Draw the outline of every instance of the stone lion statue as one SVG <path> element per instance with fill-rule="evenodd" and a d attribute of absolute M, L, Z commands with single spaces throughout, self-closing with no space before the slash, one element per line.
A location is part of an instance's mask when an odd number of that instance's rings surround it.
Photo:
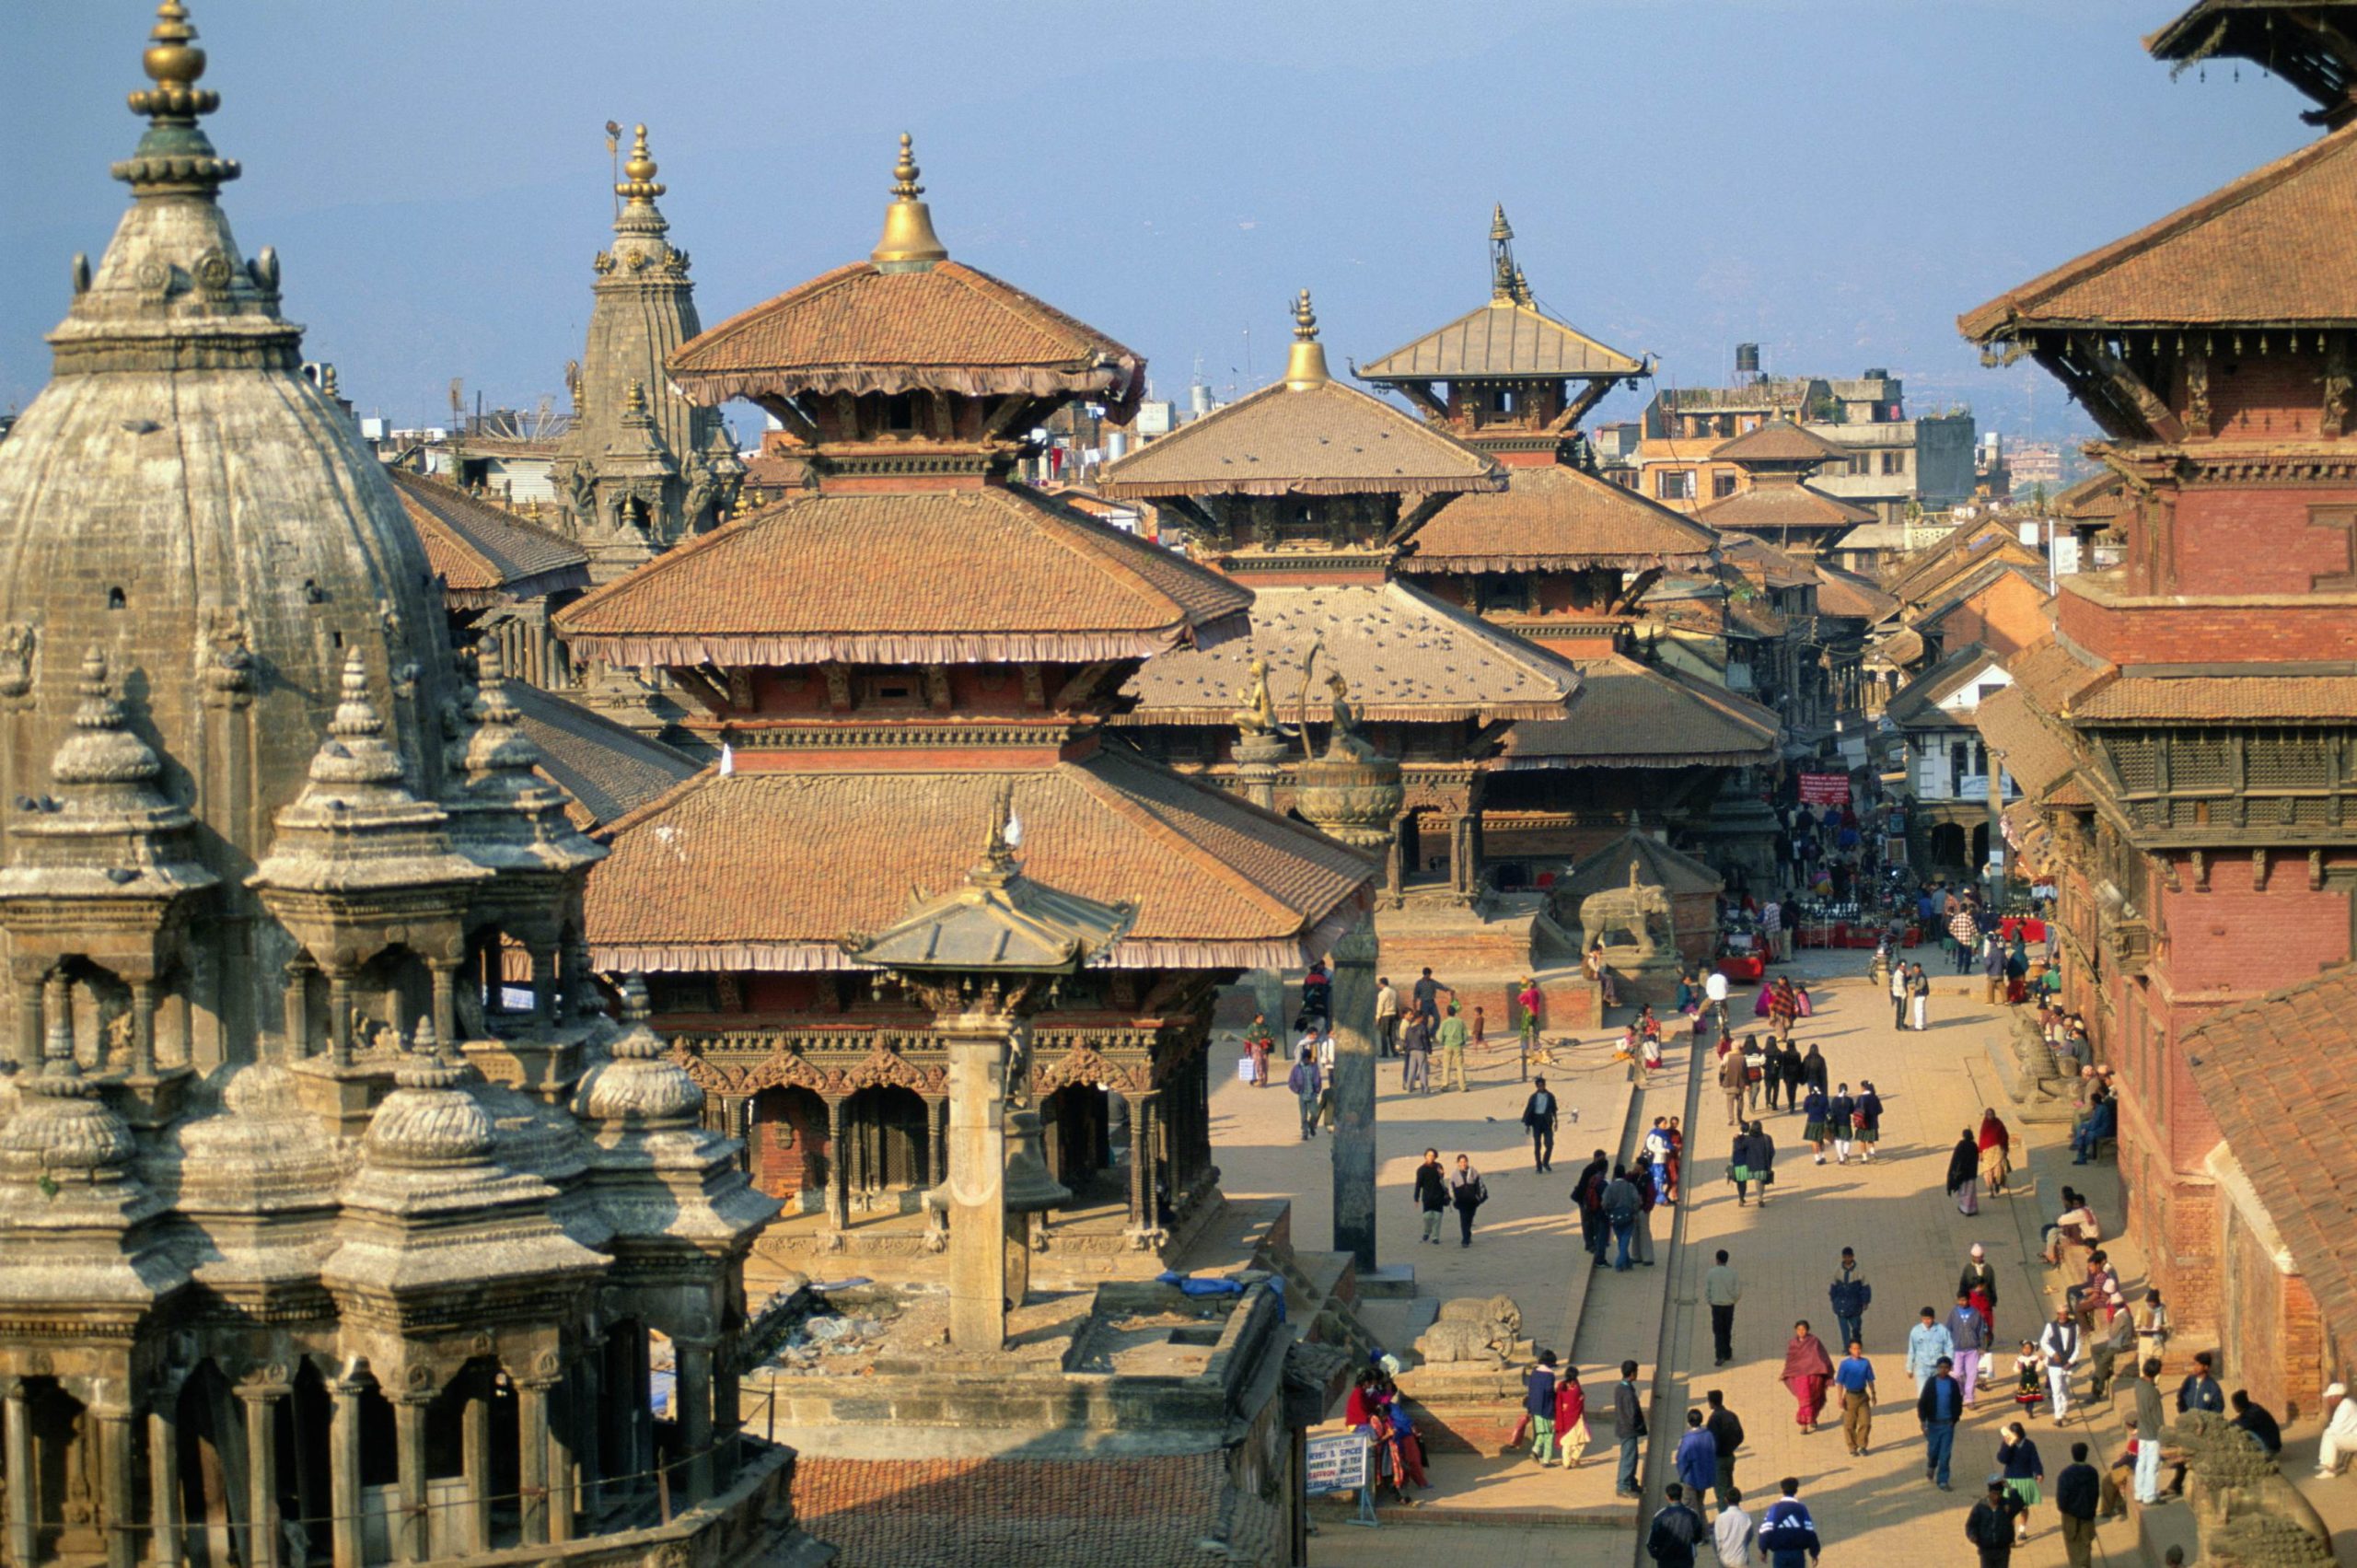
<path fill-rule="evenodd" d="M 2195 1411 L 2182 1413 L 2166 1433 L 2166 1442 L 2185 1451 L 2192 1478 L 2189 1492 L 2204 1541 L 2214 1541 L 2238 1528 L 2252 1556 L 2226 1558 L 2212 1551 L 2212 1562 L 2247 1562 L 2249 1568 L 2331 1561 L 2330 1532 L 2314 1507 L 2282 1471 L 2278 1463 L 2222 1413 Z M 2287 1527 L 2323 1545 L 2322 1555 L 2310 1558 L 2283 1554 L 2291 1540 L 2279 1527 Z"/>
<path fill-rule="evenodd" d="M 1486 1297 L 1460 1297 L 1443 1302 L 1434 1324 L 1414 1343 L 1416 1351 L 1425 1363 L 1486 1363 L 1503 1367 L 1510 1360 L 1522 1335 L 1522 1316 L 1516 1304 L 1507 1295 Z"/>

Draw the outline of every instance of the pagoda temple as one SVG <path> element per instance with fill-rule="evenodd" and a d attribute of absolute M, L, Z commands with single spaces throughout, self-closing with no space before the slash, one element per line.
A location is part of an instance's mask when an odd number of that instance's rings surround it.
<path fill-rule="evenodd" d="M 668 677 L 720 762 L 602 830 L 612 850 L 587 893 L 588 940 L 600 969 L 646 971 L 656 1014 L 726 1130 L 745 1132 L 758 1183 L 790 1206 L 762 1256 L 807 1269 L 824 1252 L 923 1273 L 938 1233 L 925 1197 L 948 1170 L 950 1055 L 934 1016 L 845 948 L 965 874 L 995 800 L 1006 796 L 1029 877 L 1078 898 L 1133 906 L 1135 919 L 1036 1016 L 1011 1091 L 1044 1122 L 1047 1169 L 1073 1196 L 1039 1218 L 1042 1278 L 1120 1264 L 1155 1272 L 1220 1211 L 1208 1115 L 1210 996 L 1242 970 L 1300 968 L 1364 920 L 1376 865 L 1314 830 L 1156 764 L 1108 727 L 1137 670 L 1244 636 L 1252 596 L 1228 579 L 1056 503 L 1013 478 L 1032 430 L 1074 398 L 1128 408 L 1143 390 L 1143 360 L 1118 343 L 949 254 L 935 232 L 905 138 L 882 239 L 867 258 L 821 274 L 693 338 L 670 358 L 668 379 L 701 407 L 745 397 L 779 421 L 807 450 L 811 487 L 688 541 L 560 612 L 558 628 L 578 653 Z"/>
<path fill-rule="evenodd" d="M 1398 389 L 1437 429 L 1489 456 L 1504 469 L 1506 485 L 1450 499 L 1407 540 L 1396 569 L 1418 588 L 1562 657 L 1576 670 L 1585 694 L 1572 718 L 1527 718 L 1510 726 L 1484 795 L 1483 845 L 1509 878 L 1534 883 L 1620 834 L 1634 812 L 1660 826 L 1706 821 L 1732 773 L 1778 760 L 1776 716 L 1720 684 L 1683 677 L 1641 656 L 1632 629 L 1652 612 L 1643 604 L 1666 580 L 1712 580 L 1720 564 L 1715 530 L 1596 474 L 1577 427 L 1610 389 L 1650 375 L 1648 362 L 1605 344 L 1540 308 L 1512 250 L 1513 233 L 1501 205 L 1490 231 L 1491 296 L 1488 303 L 1358 369 L 1362 379 Z"/>
<path fill-rule="evenodd" d="M 2120 1083 L 2119 1155 L 2129 1221 L 2176 1316 L 2170 1356 L 2217 1344 L 2223 1378 L 2288 1418 L 2308 1416 L 2357 1346 L 2357 1250 L 2338 1175 L 2357 1162 L 2344 1107 L 2357 1087 L 2346 1040 L 2357 888 L 2357 283 L 2339 250 L 2316 239 L 2357 220 L 2357 134 L 2346 89 L 2357 69 L 2357 6 L 2237 6 L 2203 0 L 2149 41 L 2161 59 L 2247 58 L 2280 71 L 2316 100 L 2325 135 L 2147 226 L 2009 290 L 1959 319 L 1991 365 L 2028 357 L 2062 384 L 2104 432 L 2086 450 L 2126 484 L 2108 528 L 2120 537 L 2119 564 L 2061 577 L 2050 638 L 2008 661 L 2015 683 L 1980 704 L 1979 725 L 2024 792 L 2004 823 L 2024 869 L 2058 879 L 2065 1005 L 2084 1015 Z M 2054 1096 L 2053 1060 L 2030 1045 L 2001 1065 L 2033 1107 Z"/>
<path fill-rule="evenodd" d="M 775 1209 L 740 1173 L 732 1144 L 696 1126 L 702 1094 L 636 1015 L 625 1028 L 608 1021 L 582 946 L 582 883 L 603 851 L 573 828 L 493 669 L 470 685 L 454 663 L 440 587 L 398 493 L 330 396 L 303 375 L 275 251 L 241 252 L 215 196 L 240 168 L 215 151 L 201 123 L 219 105 L 183 6 L 164 0 L 129 104 L 147 123 L 134 155 L 112 168 L 134 199 L 102 258 L 74 258 L 72 305 L 51 338 L 54 369 L 0 453 L 0 923 L 15 1028 L 0 1045 L 0 1446 L 7 1558 L 17 1565 L 456 1562 L 742 1562 L 792 1551 L 788 1452 L 740 1434 L 737 1402 L 746 1250 Z M 651 1403 L 658 1356 L 677 1381 L 669 1411 Z"/>
<path fill-rule="evenodd" d="M 1849 461 L 1846 450 L 1784 418 L 1768 421 L 1715 448 L 1713 458 L 1736 464 L 1745 482 L 1734 494 L 1703 505 L 1696 517 L 1715 530 L 1749 534 L 1788 552 L 1812 558 L 1831 551 L 1850 529 L 1875 520 L 1877 514 L 1809 485 L 1806 480 L 1830 463 Z"/>

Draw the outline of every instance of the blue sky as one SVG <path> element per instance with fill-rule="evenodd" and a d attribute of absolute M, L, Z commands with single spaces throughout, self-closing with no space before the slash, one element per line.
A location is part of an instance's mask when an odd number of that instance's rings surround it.
<path fill-rule="evenodd" d="M 429 0 L 366 6 L 293 0 L 193 0 L 223 109 L 208 122 L 216 144 L 248 168 L 226 196 L 243 248 L 278 247 L 291 313 L 364 412 L 432 420 L 456 376 L 496 404 L 561 393 L 563 363 L 579 352 L 594 254 L 610 223 L 606 121 L 649 122 L 677 243 L 691 252 L 708 323 L 870 249 L 900 130 L 913 132 L 938 226 L 952 253 L 1036 293 L 1148 354 L 1160 395 L 1181 396 L 1196 367 L 1218 389 L 1265 382 L 1279 369 L 1291 292 L 1311 286 L 1332 353 L 1367 361 L 1484 298 L 1490 205 L 1506 203 L 1520 260 L 1542 304 L 1620 348 L 1659 355 L 1666 385 L 1722 381 L 1737 341 L 1759 340 L 1771 372 L 1900 373 L 1917 407 L 1968 400 L 1987 428 L 2025 429 L 2052 436 L 2085 428 L 2028 366 L 1987 372 L 1953 329 L 1956 313 L 2061 260 L 2122 234 L 2307 139 L 2299 95 L 2251 66 L 2222 62 L 2174 80 L 2139 47 L 2178 0 L 1675 0 L 1205 3 L 751 4 L 751 0 Z M 13 108 L 12 199 L 0 206 L 0 410 L 21 405 L 48 375 L 41 336 L 64 311 L 71 253 L 102 250 L 126 195 L 105 173 L 138 134 L 124 102 L 152 7 L 110 0 L 34 6 L 1 9 L 0 92 Z"/>

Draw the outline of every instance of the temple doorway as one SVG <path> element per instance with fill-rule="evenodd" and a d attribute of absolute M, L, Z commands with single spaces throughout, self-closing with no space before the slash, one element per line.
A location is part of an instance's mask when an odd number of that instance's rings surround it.
<path fill-rule="evenodd" d="M 1111 1098 L 1107 1090 L 1089 1084 L 1069 1084 L 1048 1096 L 1041 1106 L 1050 1173 L 1074 1194 L 1076 1206 L 1098 1201 L 1118 1201 L 1122 1196 L 1121 1182 L 1115 1174 L 1115 1151 L 1111 1137 Z"/>
<path fill-rule="evenodd" d="M 799 1086 L 780 1086 L 762 1090 L 754 1098 L 749 1138 L 750 1170 L 756 1185 L 767 1195 L 792 1202 L 807 1194 L 823 1194 L 829 1176 L 829 1164 L 833 1152 L 828 1143 L 829 1121 L 825 1102 L 819 1094 Z"/>
<path fill-rule="evenodd" d="M 876 1085 L 854 1093 L 844 1103 L 844 1174 L 851 1191 L 869 1194 L 918 1188 L 927 1182 L 929 1129 L 926 1107 L 922 1097 L 909 1088 Z"/>

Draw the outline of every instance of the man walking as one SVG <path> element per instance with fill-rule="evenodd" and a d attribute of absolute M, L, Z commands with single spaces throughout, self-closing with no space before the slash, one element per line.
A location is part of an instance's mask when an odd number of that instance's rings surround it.
<path fill-rule="evenodd" d="M 1933 1308 L 1927 1306 L 1921 1309 L 1920 1321 L 1909 1333 L 1907 1370 L 1914 1376 L 1919 1397 L 1929 1380 L 1941 1365 L 1953 1365 L 1954 1344 L 1948 1331 L 1938 1320 Z"/>
<path fill-rule="evenodd" d="M 1710 1534 L 1701 1516 L 1684 1503 L 1685 1486 L 1675 1481 L 1664 1489 L 1667 1503 L 1655 1515 L 1645 1549 L 1661 1568 L 1694 1568 L 1697 1546 Z"/>
<path fill-rule="evenodd" d="M 1463 1090 L 1468 1089 L 1466 1064 L 1467 1026 L 1459 1015 L 1457 1005 L 1452 1001 L 1447 1010 L 1447 1016 L 1439 1025 L 1435 1039 L 1442 1053 L 1442 1088 Z"/>
<path fill-rule="evenodd" d="M 2023 1509 L 2023 1504 L 2007 1488 L 2002 1472 L 1989 1477 L 1987 1497 L 1973 1507 L 1966 1521 L 1965 1532 L 1968 1540 L 1977 1548 L 1980 1568 L 2008 1568 L 2015 1539 L 2015 1517 Z"/>
<path fill-rule="evenodd" d="M 2055 1421 L 2060 1423 L 2067 1417 L 2071 1376 L 2081 1348 L 2081 1330 L 2068 1306 L 2057 1306 L 2053 1320 L 2045 1327 L 2038 1342 Z"/>
<path fill-rule="evenodd" d="M 2091 1568 L 2096 1531 L 2096 1516 L 2100 1498 L 2101 1474 L 2088 1462 L 2089 1446 L 2083 1441 L 2071 1445 L 2071 1463 L 2057 1475 L 2055 1499 L 2070 1568 Z"/>
<path fill-rule="evenodd" d="M 1835 1369 L 1834 1381 L 1840 1390 L 1844 1438 L 1852 1457 L 1864 1457 L 1868 1451 L 1875 1390 L 1875 1372 L 1859 1339 L 1852 1337 L 1848 1341 L 1848 1355 Z"/>
<path fill-rule="evenodd" d="M 1725 1100 L 1728 1127 L 1739 1129 L 1743 1123 L 1744 1100 L 1748 1078 L 1748 1070 L 1744 1051 L 1731 1046 L 1719 1060 L 1718 1083 Z"/>
<path fill-rule="evenodd" d="M 1977 1397 L 1977 1376 L 1983 1353 L 1989 1346 L 1991 1330 L 1987 1319 L 1972 1305 L 1968 1295 L 1959 1291 L 1956 1306 L 1944 1323 L 1953 1347 L 1954 1364 L 1966 1405 L 1973 1404 Z"/>
<path fill-rule="evenodd" d="M 1787 1476 L 1780 1481 L 1781 1497 L 1767 1509 L 1759 1534 L 1759 1544 L 1769 1558 L 1771 1568 L 1804 1568 L 1818 1561 L 1822 1544 L 1807 1507 L 1797 1499 L 1798 1478 Z"/>
<path fill-rule="evenodd" d="M 1413 1195 L 1421 1212 L 1422 1225 L 1422 1241 L 1440 1245 L 1445 1214 L 1450 1201 L 1446 1170 L 1437 1149 L 1428 1148 L 1415 1174 Z"/>
<path fill-rule="evenodd" d="M 1709 1307 L 1713 1338 L 1714 1366 L 1723 1366 L 1733 1359 L 1732 1332 L 1735 1307 L 1741 1296 L 1741 1284 L 1736 1272 L 1730 1264 L 1728 1252 L 1723 1249 L 1716 1251 L 1714 1265 L 1706 1272 L 1702 1283 L 1704 1298 Z"/>
<path fill-rule="evenodd" d="M 1863 1317 L 1871 1302 L 1871 1286 L 1858 1272 L 1853 1249 L 1845 1246 L 1840 1252 L 1839 1272 L 1829 1289 L 1830 1307 L 1837 1321 L 1839 1343 L 1863 1342 Z"/>
<path fill-rule="evenodd" d="M 1623 1166 L 1616 1164 L 1611 1179 L 1605 1189 L 1602 1203 L 1604 1215 L 1617 1245 L 1617 1257 L 1613 1266 L 1616 1272 L 1626 1272 L 1632 1266 L 1630 1252 L 1632 1231 L 1642 1204 L 1642 1198 Z"/>
<path fill-rule="evenodd" d="M 1756 1524 L 1740 1506 L 1741 1493 L 1730 1489 L 1718 1496 L 1719 1512 L 1713 1527 L 1714 1548 L 1721 1568 L 1748 1568 L 1757 1534 Z"/>
<path fill-rule="evenodd" d="M 1894 1009 L 1894 1028 L 1905 1028 L 1909 976 L 1907 962 L 1896 959 L 1890 965 L 1888 988 Z"/>
<path fill-rule="evenodd" d="M 2132 1487 L 2134 1501 L 2142 1506 L 2159 1503 L 2159 1470 L 2165 1419 L 2157 1382 L 2163 1365 L 2158 1357 L 2148 1357 L 2141 1365 L 2141 1376 L 2135 1381 L 2133 1392 L 2140 1435 Z"/>
<path fill-rule="evenodd" d="M 1404 1092 L 1429 1094 L 1431 1090 L 1431 1072 L 1432 1026 L 1419 1014 L 1408 1019 L 1402 1034 L 1403 1074 L 1402 1087 Z"/>
<path fill-rule="evenodd" d="M 1637 1385 L 1638 1362 L 1625 1359 L 1621 1365 L 1621 1379 L 1614 1388 L 1614 1434 L 1619 1445 L 1619 1462 L 1616 1491 L 1619 1495 L 1635 1497 L 1643 1495 L 1637 1481 L 1640 1443 L 1648 1433 L 1642 1396 Z"/>
<path fill-rule="evenodd" d="M 1379 1054 L 1387 1058 L 1398 1053 L 1400 1000 L 1398 993 L 1387 977 L 1379 977 L 1375 1006 L 1375 1028 Z"/>
<path fill-rule="evenodd" d="M 1967 1404 L 1961 1388 L 1952 1374 L 1952 1361 L 1945 1356 L 1939 1358 L 1918 1397 L 1917 1412 L 1926 1443 L 1926 1478 L 1943 1491 L 1950 1490 L 1950 1467 L 1956 1429 Z"/>
<path fill-rule="evenodd" d="M 1306 1045 L 1300 1049 L 1297 1059 L 1289 1075 L 1288 1087 L 1296 1096 L 1299 1116 L 1301 1139 L 1306 1142 L 1316 1135 L 1322 1086 L 1320 1070 L 1312 1049 Z"/>
<path fill-rule="evenodd" d="M 1674 1466 L 1680 1481 L 1698 1502 L 1715 1482 L 1717 1457 L 1715 1438 L 1704 1424 L 1704 1412 L 1697 1407 L 1687 1412 L 1687 1430 L 1680 1439 L 1674 1456 Z"/>
<path fill-rule="evenodd" d="M 1729 994 L 1729 982 L 1726 976 L 1713 965 L 1704 979 L 1704 994 L 1707 1013 L 1713 1017 L 1714 1033 L 1721 1040 L 1726 1039 L 1730 1032 L 1728 1002 Z"/>
<path fill-rule="evenodd" d="M 1532 1139 L 1535 1170 L 1544 1173 L 1550 1170 L 1559 1114 L 1559 1104 L 1556 1097 L 1548 1089 L 1546 1077 L 1535 1078 L 1533 1091 L 1527 1098 L 1520 1120 Z"/>
<path fill-rule="evenodd" d="M 1571 1195 L 1580 1218 L 1583 1246 L 1596 1265 L 1605 1261 L 1608 1234 L 1602 1206 L 1603 1194 L 1610 1179 L 1610 1165 L 1606 1152 L 1598 1148 L 1578 1179 Z"/>
<path fill-rule="evenodd" d="M 1709 1413 L 1705 1423 L 1716 1444 L 1716 1469 L 1713 1491 L 1721 1509 L 1731 1507 L 1740 1498 L 1735 1485 L 1735 1472 L 1738 1450 L 1746 1437 L 1740 1420 L 1724 1404 L 1722 1390 L 1713 1389 L 1705 1394 Z"/>
<path fill-rule="evenodd" d="M 1988 1261 L 1984 1245 L 1976 1241 L 1970 1249 L 1968 1262 L 1960 1272 L 1957 1289 L 1960 1294 L 1968 1296 L 1976 1293 L 1982 1297 L 1987 1308 L 1983 1316 L 1993 1332 L 1993 1311 L 1999 1301 L 1997 1272 Z"/>

